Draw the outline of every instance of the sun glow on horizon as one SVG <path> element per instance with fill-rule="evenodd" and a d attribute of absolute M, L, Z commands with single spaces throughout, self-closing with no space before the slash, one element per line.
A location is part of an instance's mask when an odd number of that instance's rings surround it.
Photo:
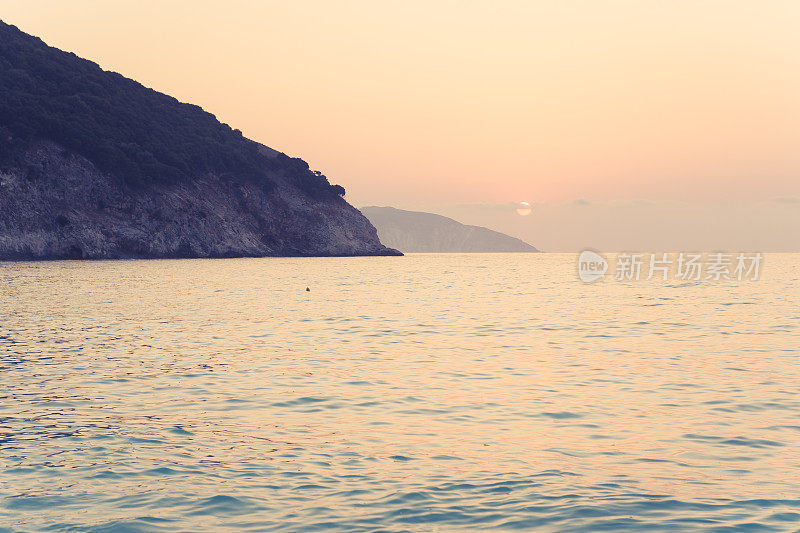
<path fill-rule="evenodd" d="M 363 0 L 284 2 L 185 0 L 157 3 L 41 0 L 37 2 L 4 2 L 2 19 L 55 45 L 179 99 L 200 106 L 254 140 L 306 160 L 348 191 L 348 199 L 357 204 L 444 202 L 504 202 L 521 191 L 535 191 L 539 200 L 558 203 L 586 195 L 600 200 L 661 199 L 703 201 L 800 196 L 799 99 L 800 34 L 796 31 L 800 3 L 790 0 L 767 2 L 695 0 L 620 2 L 422 2 L 382 3 Z"/>

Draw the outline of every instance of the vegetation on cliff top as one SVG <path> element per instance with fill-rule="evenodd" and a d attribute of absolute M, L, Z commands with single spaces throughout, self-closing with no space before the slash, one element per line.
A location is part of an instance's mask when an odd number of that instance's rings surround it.
<path fill-rule="evenodd" d="M 95 63 L 48 46 L 42 41 L 0 21 L 0 164 L 12 164 L 17 149 L 37 139 L 49 139 L 87 158 L 103 171 L 120 178 L 129 187 L 141 188 L 156 183 L 173 183 L 200 177 L 209 173 L 258 180 L 271 187 L 270 172 L 281 172 L 290 177 L 300 189 L 317 198 L 345 194 L 341 186 L 329 184 L 325 175 L 311 171 L 305 161 L 280 154 L 276 157 L 268 157 L 259 152 L 259 146 L 197 106 L 181 102 L 113 72 L 104 71 Z"/>

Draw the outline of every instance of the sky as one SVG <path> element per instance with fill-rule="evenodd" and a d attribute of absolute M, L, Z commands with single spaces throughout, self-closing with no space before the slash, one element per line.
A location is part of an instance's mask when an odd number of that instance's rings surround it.
<path fill-rule="evenodd" d="M 657 0 L 331 1 L 100 1 L 0 0 L 0 18 L 56 47 L 70 51 L 181 100 L 196 103 L 253 139 L 302 159 L 348 189 L 347 199 L 355 205 L 388 205 L 460 215 L 463 221 L 489 221 L 498 207 L 525 200 L 537 206 L 529 216 L 513 218 L 507 231 L 536 243 L 547 228 L 545 213 L 559 207 L 569 217 L 576 200 L 607 207 L 613 223 L 619 205 L 688 205 L 689 211 L 723 209 L 731 218 L 761 216 L 755 206 L 800 207 L 790 200 L 800 198 L 800 4 L 795 0 Z M 651 219 L 658 210 L 640 213 Z"/>

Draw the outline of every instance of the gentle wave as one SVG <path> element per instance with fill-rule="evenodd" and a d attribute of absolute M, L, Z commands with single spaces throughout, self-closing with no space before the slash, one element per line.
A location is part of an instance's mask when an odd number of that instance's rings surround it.
<path fill-rule="evenodd" d="M 426 254 L 395 258 L 349 258 L 20 263 L 0 263 L 0 380 L 0 531 L 426 531 L 629 530 L 796 531 L 800 526 L 799 395 L 800 291 L 793 273 L 800 255 L 771 255 L 760 281 L 749 283 L 581 283 L 575 275 L 573 255 Z"/>

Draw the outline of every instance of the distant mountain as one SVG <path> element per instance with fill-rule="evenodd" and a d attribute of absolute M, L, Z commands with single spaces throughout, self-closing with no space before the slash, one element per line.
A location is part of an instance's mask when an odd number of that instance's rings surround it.
<path fill-rule="evenodd" d="M 379 237 L 384 244 L 405 252 L 521 252 L 525 253 L 538 252 L 536 248 L 521 240 L 483 227 L 462 224 L 450 218 L 432 213 L 409 211 L 388 207 L 367 206 L 360 210 L 377 229 Z"/>
<path fill-rule="evenodd" d="M 0 21 L 0 259 L 342 255 L 394 255 L 399 253 L 382 246 L 370 222 L 343 199 L 344 188 L 330 184 L 325 176 L 309 169 L 308 163 L 253 142 L 197 106 L 181 102 L 70 53 L 61 51 Z"/>

